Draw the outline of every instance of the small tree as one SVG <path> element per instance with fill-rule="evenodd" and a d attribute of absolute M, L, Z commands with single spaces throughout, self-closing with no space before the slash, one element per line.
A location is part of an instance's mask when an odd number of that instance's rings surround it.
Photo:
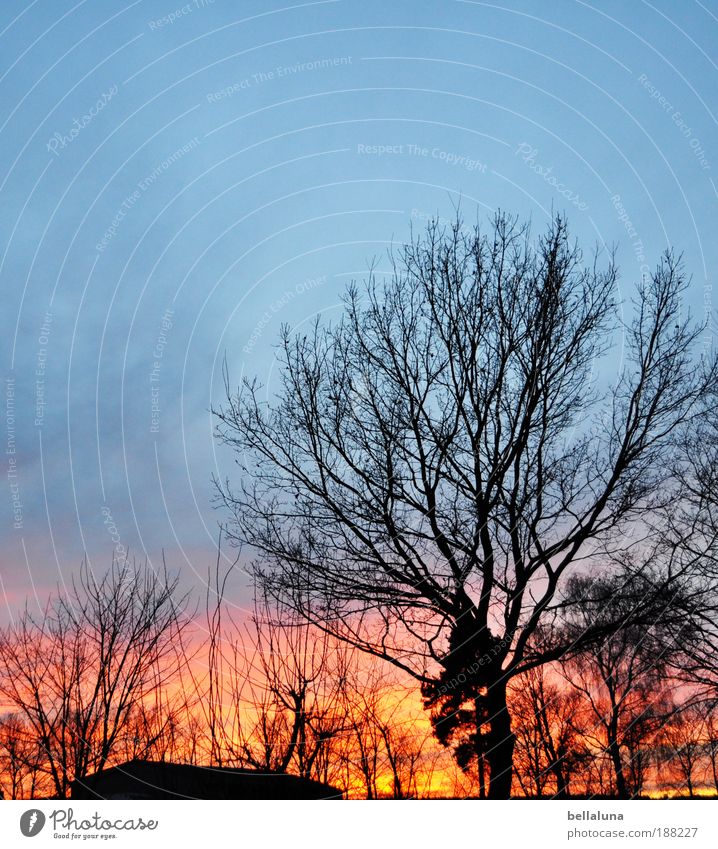
<path fill-rule="evenodd" d="M 699 771 L 705 760 L 706 746 L 702 712 L 698 706 L 690 704 L 676 711 L 674 716 L 665 725 L 660 736 L 663 760 L 673 778 L 673 784 L 680 791 L 686 790 L 690 799 L 695 796 L 696 784 L 699 779 Z"/>
<path fill-rule="evenodd" d="M 14 713 L 0 718 L 0 798 L 16 799 L 33 798 L 47 789 L 46 777 L 41 770 L 44 760 L 43 752 L 34 737 L 20 717 Z"/>
<path fill-rule="evenodd" d="M 252 623 L 244 640 L 233 643 L 231 679 L 237 708 L 242 714 L 238 723 L 241 760 L 248 765 L 259 769 L 293 773 L 306 778 L 324 779 L 327 766 L 327 751 L 346 726 L 347 707 L 344 686 L 351 657 L 345 645 L 339 645 L 324 633 L 317 631 L 287 611 L 275 609 L 265 598 L 255 605 Z"/>
<path fill-rule="evenodd" d="M 580 694 L 566 686 L 560 679 L 556 682 L 549 682 L 543 668 L 539 667 L 513 679 L 510 694 L 510 701 L 517 744 L 516 772 L 518 780 L 527 796 L 541 796 L 549 792 L 556 798 L 570 797 L 571 779 L 591 756 L 582 738 Z"/>
<path fill-rule="evenodd" d="M 51 598 L 38 618 L 26 609 L 16 622 L 0 633 L 0 694 L 10 704 L 43 754 L 43 769 L 58 797 L 67 797 L 72 781 L 104 767 L 125 741 L 124 734 L 132 726 L 137 709 L 152 698 L 175 677 L 182 659 L 176 648 L 186 623 L 183 619 L 184 598 L 176 598 L 177 579 L 129 564 L 115 562 L 107 573 L 98 580 L 86 562 L 67 593 Z"/>
<path fill-rule="evenodd" d="M 510 678 L 560 656 L 565 646 L 553 645 L 538 653 L 533 638 L 570 570 L 667 497 L 675 428 L 688 417 L 716 370 L 696 368 L 689 352 L 700 330 L 681 317 L 681 294 L 687 285 L 673 256 L 667 253 L 653 276 L 638 287 L 633 319 L 622 329 L 615 317 L 616 267 L 583 266 L 580 251 L 569 242 L 565 222 L 558 217 L 535 245 L 517 222 L 499 214 L 490 233 L 466 232 L 459 221 L 448 231 L 433 223 L 395 258 L 393 278 L 381 286 L 371 277 L 364 291 L 350 287 L 341 321 L 295 337 L 285 328 L 281 342 L 280 383 L 273 400 L 265 400 L 260 383 L 248 380 L 217 412 L 219 438 L 235 450 L 242 477 L 238 488 L 223 482 L 219 491 L 234 518 L 233 538 L 257 551 L 256 579 L 317 626 L 413 675 L 420 684 L 439 739 L 467 758 L 471 752 L 489 764 L 491 798 L 510 795 L 514 741 L 505 689 Z M 623 329 L 625 357 L 617 382 L 607 394 L 599 390 L 595 368 L 618 330 Z"/>
<path fill-rule="evenodd" d="M 676 620 L 681 614 L 673 608 L 674 597 L 646 573 L 575 576 L 569 583 L 566 596 L 569 603 L 565 636 L 574 635 L 578 646 L 587 632 L 593 631 L 597 636 L 577 652 L 574 648 L 562 659 L 566 680 L 583 696 L 588 709 L 595 742 L 608 754 L 613 768 L 617 796 L 624 799 L 639 795 L 644 784 L 649 757 L 655 748 L 655 735 L 673 712 L 666 690 L 667 673 L 672 655 L 676 652 Z M 646 599 L 650 599 L 650 607 L 646 608 Z"/>
<path fill-rule="evenodd" d="M 675 460 L 675 476 L 680 486 L 677 499 L 666 512 L 662 533 L 661 556 L 666 569 L 683 576 L 681 591 L 675 598 L 682 617 L 681 627 L 676 632 L 676 641 L 681 651 L 674 653 L 673 674 L 680 682 L 698 690 L 707 703 L 715 703 L 718 698 L 718 388 L 714 385 L 707 388 L 700 402 L 700 414 L 690 420 L 682 430 L 679 453 Z"/>
<path fill-rule="evenodd" d="M 253 611 L 248 623 L 237 623 L 226 608 L 225 591 L 234 563 L 222 573 L 218 556 L 216 572 L 210 578 L 207 605 L 208 640 L 207 645 L 208 674 L 203 678 L 192 677 L 198 710 L 209 737 L 209 760 L 212 765 L 246 766 L 265 771 L 292 773 L 304 777 L 327 781 L 331 770 L 334 742 L 347 724 L 346 680 L 356 652 L 306 622 L 259 591 L 255 595 Z"/>
<path fill-rule="evenodd" d="M 382 670 L 375 659 L 366 659 L 364 663 L 356 664 L 347 680 L 345 690 L 347 706 L 346 726 L 349 733 L 344 733 L 341 753 L 346 765 L 347 785 L 350 789 L 360 785 L 367 799 L 388 796 L 394 798 L 416 798 L 429 792 L 440 752 L 424 717 L 416 716 L 421 707 L 416 701 L 416 693 L 407 687 L 407 681 L 398 679 L 397 674 Z"/>
<path fill-rule="evenodd" d="M 718 795 L 718 714 L 716 702 L 709 702 L 703 703 L 700 707 L 703 720 L 703 724 L 706 756 L 715 794 Z"/>

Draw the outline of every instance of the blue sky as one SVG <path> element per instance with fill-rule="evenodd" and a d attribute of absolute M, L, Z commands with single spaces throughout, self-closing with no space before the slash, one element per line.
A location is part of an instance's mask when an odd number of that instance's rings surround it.
<path fill-rule="evenodd" d="M 156 564 L 164 548 L 168 564 L 197 585 L 211 562 L 220 514 L 212 505 L 211 475 L 231 473 L 231 458 L 213 442 L 210 406 L 222 399 L 221 363 L 225 355 L 235 384 L 247 373 L 271 382 L 274 346 L 282 322 L 298 327 L 319 314 L 337 317 L 341 291 L 352 278 L 361 279 L 375 256 L 380 270 L 387 270 L 386 251 L 433 215 L 450 218 L 459 199 L 466 218 L 485 220 L 499 207 L 531 218 L 537 231 L 554 210 L 566 212 L 573 233 L 586 248 L 617 244 L 623 297 L 669 244 L 682 251 L 692 280 L 688 301 L 699 320 L 713 307 L 718 199 L 718 3 L 713 0 L 667 0 L 651 3 L 509 0 L 482 2 L 237 2 L 4 0 L 0 9 L 0 271 L 5 408 L 0 571 L 5 617 L 26 595 L 42 597 L 76 569 L 84 553 L 101 569 L 119 546 Z"/>

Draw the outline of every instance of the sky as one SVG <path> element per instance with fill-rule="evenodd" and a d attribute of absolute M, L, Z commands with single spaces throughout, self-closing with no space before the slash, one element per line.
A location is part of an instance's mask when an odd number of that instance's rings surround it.
<path fill-rule="evenodd" d="M 621 273 L 619 296 L 630 310 L 631 290 L 670 245 L 683 254 L 686 273 L 693 276 L 685 305 L 707 326 L 701 344 L 712 345 L 718 199 L 718 1 L 663 0 L 659 2 L 499 0 L 277 2 L 148 0 L 4 0 L 0 6 L 0 269 L 5 447 L 0 502 L 0 620 L 7 620 L 28 597 L 32 607 L 69 579 L 85 556 L 98 571 L 126 553 L 180 570 L 187 586 L 203 586 L 225 515 L 214 501 L 212 476 L 233 476 L 233 457 L 214 438 L 211 408 L 222 402 L 224 359 L 233 385 L 256 374 L 271 390 L 278 333 L 283 322 L 298 330 L 316 318 L 337 319 L 343 289 L 375 263 L 379 275 L 389 269 L 387 253 L 433 216 L 450 219 L 458 205 L 468 221 L 487 222 L 498 208 L 530 220 L 538 233 L 555 211 L 565 213 L 572 233 L 586 250 L 615 246 Z M 241 575 L 232 590 L 239 606 L 249 594 Z M 621 368 L 618 348 L 609 367 Z"/>

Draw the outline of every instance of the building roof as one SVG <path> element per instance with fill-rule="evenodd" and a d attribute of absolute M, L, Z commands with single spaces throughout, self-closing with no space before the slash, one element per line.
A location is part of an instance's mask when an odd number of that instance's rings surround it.
<path fill-rule="evenodd" d="M 73 782 L 71 792 L 73 799 L 247 799 L 252 800 L 269 799 L 273 800 L 342 798 L 342 791 L 327 784 L 283 773 L 262 772 L 248 769 L 209 767 L 163 762 L 133 760 L 100 771 Z"/>

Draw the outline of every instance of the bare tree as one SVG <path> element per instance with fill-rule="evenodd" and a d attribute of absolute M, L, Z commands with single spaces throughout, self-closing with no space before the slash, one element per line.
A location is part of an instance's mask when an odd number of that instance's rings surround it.
<path fill-rule="evenodd" d="M 193 749 L 191 735 L 194 718 L 191 705 L 189 705 L 176 681 L 152 694 L 151 698 L 135 705 L 130 712 L 125 728 L 116 748 L 115 757 L 122 761 L 135 759 L 159 761 L 186 762 L 197 762 L 192 757 Z"/>
<path fill-rule="evenodd" d="M 662 545 L 661 556 L 666 565 L 664 569 L 683 575 L 681 591 L 675 600 L 682 617 L 682 627 L 676 632 L 676 640 L 682 650 L 674 655 L 673 674 L 679 681 L 698 691 L 707 702 L 716 702 L 718 694 L 718 387 L 710 386 L 701 399 L 700 415 L 690 420 L 682 430 L 681 451 L 675 461 L 675 476 L 680 485 L 679 494 L 665 516 L 665 522 L 661 530 Z"/>
<path fill-rule="evenodd" d="M 66 797 L 72 781 L 104 767 L 120 746 L 138 708 L 164 688 L 176 675 L 181 659 L 176 650 L 178 636 L 187 623 L 183 618 L 184 598 L 177 598 L 177 579 L 126 563 L 115 562 L 104 576 L 97 578 L 85 562 L 68 592 L 51 599 L 38 617 L 26 609 L 19 619 L 0 634 L 0 694 L 10 704 L 43 754 L 43 767 L 57 796 Z"/>
<path fill-rule="evenodd" d="M 676 619 L 681 614 L 674 606 L 675 595 L 658 591 L 657 584 L 665 591 L 665 584 L 644 571 L 636 573 L 630 572 L 574 576 L 569 583 L 566 596 L 571 602 L 564 627 L 566 635 L 574 635 L 580 651 L 572 650 L 564 656 L 563 663 L 566 680 L 584 697 L 595 732 L 588 733 L 610 758 L 614 773 L 616 793 L 620 799 L 639 795 L 645 781 L 648 763 L 654 754 L 656 734 L 673 714 L 673 706 L 668 693 L 668 671 L 677 648 L 676 637 Z M 581 646 L 581 638 L 591 630 L 597 635 L 592 642 Z"/>
<path fill-rule="evenodd" d="M 467 233 L 459 220 L 448 232 L 434 223 L 395 257 L 393 278 L 381 285 L 371 277 L 364 291 L 350 287 L 342 321 L 295 337 L 285 328 L 281 343 L 280 384 L 271 400 L 257 381 L 248 381 L 216 412 L 220 439 L 235 450 L 242 477 L 238 487 L 222 482 L 220 493 L 233 515 L 232 537 L 257 551 L 256 578 L 315 625 L 412 675 L 420 683 L 440 741 L 488 761 L 492 799 L 510 795 L 514 743 L 505 689 L 511 677 L 561 656 L 566 646 L 554 645 L 537 653 L 532 639 L 570 570 L 610 541 L 622 546 L 620 532 L 670 495 L 669 478 L 676 426 L 691 416 L 703 389 L 715 379 L 715 366 L 697 367 L 690 354 L 699 331 L 681 316 L 681 294 L 687 284 L 675 259 L 667 253 L 651 278 L 639 285 L 631 323 L 621 329 L 615 310 L 616 267 L 583 266 L 580 251 L 570 243 L 564 221 L 558 217 L 536 244 L 516 222 L 499 214 L 490 233 Z M 625 358 L 613 390 L 601 392 L 595 369 L 619 329 L 623 331 Z"/>
<path fill-rule="evenodd" d="M 378 667 L 379 661 L 362 656 L 352 647 L 314 627 L 258 590 L 249 623 L 236 622 L 226 605 L 225 592 L 234 564 L 221 571 L 219 557 L 216 569 L 210 577 L 207 610 L 209 672 L 206 679 L 194 679 L 200 695 L 197 702 L 209 732 L 211 762 L 247 766 L 265 771 L 287 772 L 337 785 L 350 795 L 403 798 L 418 796 L 429 785 L 437 751 L 430 752 L 432 740 L 426 723 L 418 723 L 408 686 Z"/>
<path fill-rule="evenodd" d="M 706 756 L 708 761 L 710 776 L 712 781 L 715 794 L 718 795 L 718 723 L 717 706 L 715 702 L 704 702 L 701 706 L 701 710 L 703 717 L 703 722 Z"/>
<path fill-rule="evenodd" d="M 591 755 L 582 737 L 580 695 L 560 680 L 550 682 L 543 667 L 538 667 L 513 679 L 509 697 L 517 742 L 516 763 L 517 778 L 525 794 L 540 797 L 549 793 L 556 798 L 567 798 L 570 794 L 571 780 L 575 772 L 582 768 Z"/>
<path fill-rule="evenodd" d="M 47 792 L 47 782 L 42 770 L 44 759 L 42 750 L 21 717 L 16 714 L 10 714 L 0 718 L 0 798 L 18 799 L 25 798 L 32 798 Z"/>
<path fill-rule="evenodd" d="M 660 737 L 662 759 L 672 775 L 672 779 L 668 782 L 681 792 L 686 790 L 690 798 L 694 798 L 697 783 L 700 779 L 698 772 L 705 763 L 706 746 L 705 742 L 703 717 L 700 706 L 690 704 L 678 709 L 662 730 Z"/>
<path fill-rule="evenodd" d="M 219 556 L 215 573 L 211 578 L 207 604 L 207 675 L 204 679 L 193 676 L 193 685 L 197 694 L 196 703 L 209 736 L 209 759 L 212 764 L 246 766 L 265 771 L 286 772 L 326 781 L 335 765 L 332 750 L 336 737 L 345 730 L 347 707 L 345 695 L 347 674 L 356 652 L 309 625 L 292 611 L 276 603 L 259 589 L 255 594 L 253 612 L 248 622 L 237 622 L 227 607 L 225 595 L 228 580 L 236 562 L 221 572 Z"/>
<path fill-rule="evenodd" d="M 285 611 L 275 609 L 265 600 L 256 605 L 249 639 L 235 646 L 234 657 L 241 667 L 233 670 L 234 681 L 249 681 L 249 687 L 243 687 L 256 709 L 254 727 L 241 726 L 242 753 L 246 762 L 253 767 L 283 772 L 290 771 L 307 778 L 320 777 L 317 772 L 323 761 L 322 754 L 345 726 L 346 708 L 343 696 L 343 685 L 350 660 L 346 651 L 338 651 L 335 641 Z"/>
<path fill-rule="evenodd" d="M 425 717 L 417 717 L 416 693 L 407 688 L 407 682 L 379 668 L 375 659 L 369 659 L 351 669 L 346 686 L 347 720 L 351 733 L 343 735 L 344 744 L 340 752 L 347 766 L 347 786 L 351 788 L 361 784 L 366 798 L 416 798 L 429 793 L 437 761 L 436 745 Z"/>

